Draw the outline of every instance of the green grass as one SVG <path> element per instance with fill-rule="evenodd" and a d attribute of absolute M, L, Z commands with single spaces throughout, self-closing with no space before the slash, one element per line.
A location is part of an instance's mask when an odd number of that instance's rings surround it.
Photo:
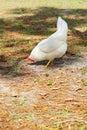
<path fill-rule="evenodd" d="M 36 0 L 34 5 L 34 0 L 30 1 L 28 0 L 24 0 L 20 1 L 18 0 L 15 2 L 12 0 L 3 0 L 0 4 L 0 13 L 1 11 L 0 18 L 0 55 L 4 55 L 4 57 L 9 57 L 6 59 L 11 59 L 12 58 L 16 60 L 17 60 L 22 57 L 26 57 L 26 54 L 29 54 L 34 47 L 42 40 L 46 38 L 56 31 L 56 23 L 58 16 L 60 16 L 64 18 L 67 22 L 69 26 L 68 39 L 68 50 L 69 54 L 81 55 L 81 52 L 86 52 L 87 50 L 87 31 L 86 33 L 87 27 L 87 6 L 86 8 L 87 1 L 85 0 L 77 0 L 79 1 L 74 0 L 67 2 L 67 0 L 59 1 L 58 0 L 52 1 L 54 0 L 50 0 L 50 4 L 49 5 L 49 1 L 40 0 L 39 2 Z M 20 73 L 20 68 L 18 68 L 18 61 L 16 65 L 13 61 L 13 66 L 11 70 L 13 73 L 18 74 Z M 9 73 L 9 69 L 7 68 L 8 69 L 3 69 L 6 70 L 6 73 Z M 46 74 L 46 77 L 48 77 L 48 74 Z M 7 61 L 10 62 L 9 60 Z"/>
<path fill-rule="evenodd" d="M 23 119 L 31 121 L 39 118 L 38 115 L 32 112 L 33 113 L 20 113 L 13 115 L 12 119 L 14 120 Z"/>
<path fill-rule="evenodd" d="M 80 127 L 79 130 L 85 130 L 85 127 Z"/>
<path fill-rule="evenodd" d="M 34 81 L 35 83 L 40 81 L 40 79 L 39 78 L 35 78 Z"/>
<path fill-rule="evenodd" d="M 26 117 L 27 120 L 33 120 L 31 119 L 35 120 L 33 119 L 37 118 L 39 117 L 34 113 L 28 113 Z"/>
<path fill-rule="evenodd" d="M 14 120 L 23 119 L 25 118 L 23 114 L 20 113 L 15 115 L 11 118 Z"/>
<path fill-rule="evenodd" d="M 48 77 L 49 77 L 49 73 L 45 73 L 45 76 Z"/>
<path fill-rule="evenodd" d="M 59 129 L 52 127 L 48 127 L 43 125 L 39 127 L 42 129 L 40 130 L 57 130 Z"/>
<path fill-rule="evenodd" d="M 18 105 L 22 105 L 21 106 L 25 104 L 27 100 L 26 98 L 25 98 L 20 101 L 16 98 L 15 97 L 12 101 L 16 104 Z"/>
<path fill-rule="evenodd" d="M 83 84 L 85 86 L 87 86 L 87 81 L 84 81 Z"/>
<path fill-rule="evenodd" d="M 82 69 L 81 71 L 82 75 L 85 75 L 87 73 L 87 69 Z"/>
<path fill-rule="evenodd" d="M 71 112 L 67 110 L 63 110 L 59 113 L 64 116 L 68 116 L 70 113 Z"/>
<path fill-rule="evenodd" d="M 48 81 L 47 84 L 47 86 L 51 86 L 52 85 L 52 81 Z"/>
<path fill-rule="evenodd" d="M 68 43 L 68 51 L 72 53 L 72 52 L 76 54 L 82 51 L 86 51 L 87 47 L 87 42 L 85 34 L 87 23 L 86 25 L 87 18 L 87 14 L 86 5 L 87 1 L 85 0 L 79 0 L 77 1 L 73 0 L 68 2 L 65 0 L 64 1 L 58 0 L 60 1 L 55 0 L 54 2 L 51 0 L 49 5 L 49 1 L 40 0 L 39 3 L 37 0 L 34 5 L 34 0 L 31 1 L 27 0 L 18 1 L 18 0 L 15 2 L 12 0 L 7 0 L 9 1 L 3 0 L 3 1 L 0 5 L 0 12 L 2 12 L 0 16 L 0 37 L 1 35 L 0 46 L 2 47 L 2 51 L 0 48 L 0 53 L 6 55 L 11 56 L 15 54 L 13 53 L 16 53 L 21 56 L 21 55 L 25 55 L 26 53 L 30 53 L 33 47 L 39 42 L 43 39 L 47 37 L 56 31 L 56 21 L 58 16 L 62 16 L 68 23 L 70 31 L 71 31 L 70 34 L 72 37 L 72 38 Z M 11 36 L 9 34 L 15 32 L 13 33 L 17 33 L 16 36 L 19 34 L 20 36 L 20 38 L 15 38 L 15 36 L 14 35 L 12 39 Z M 31 42 L 26 39 L 29 37 L 31 38 L 31 34 L 33 36 L 33 40 Z M 75 40 L 74 37 L 77 37 Z M 37 39 L 36 41 L 36 37 L 38 37 Z M 79 28 L 79 32 L 78 30 Z M 22 47 L 21 45 L 22 43 Z M 11 48 L 12 46 L 12 50 Z"/>

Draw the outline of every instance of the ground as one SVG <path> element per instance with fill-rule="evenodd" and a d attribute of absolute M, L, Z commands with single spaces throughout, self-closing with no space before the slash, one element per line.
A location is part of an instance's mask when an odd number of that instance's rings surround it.
<path fill-rule="evenodd" d="M 78 0 L 78 3 L 74 0 L 70 1 L 65 0 L 62 2 L 59 0 L 59 2 L 50 0 L 50 6 L 48 2 L 43 0 L 39 2 L 36 0 L 31 2 L 27 0 L 20 1 L 14 2 L 11 0 L 6 1 L 2 0 L 0 7 L 0 40 L 0 130 L 87 130 L 87 37 L 87 8 L 86 10 L 87 1 Z M 43 66 L 48 62 L 46 61 L 38 62 L 30 65 L 26 59 L 26 55 L 31 52 L 32 49 L 38 42 L 52 34 L 56 29 L 56 21 L 58 16 L 62 16 L 68 23 L 69 27 L 68 36 L 68 49 L 66 54 L 62 58 L 54 60 L 54 65 L 50 66 L 47 69 Z"/>
<path fill-rule="evenodd" d="M 22 70 L 22 75 L 18 76 L 5 75 L 1 76 L 0 83 L 1 87 L 0 94 L 1 116 L 0 114 L 1 122 L 1 129 L 6 130 L 6 129 L 21 130 L 29 129 L 30 130 L 34 129 L 35 130 L 41 129 L 42 130 L 49 130 L 54 129 L 52 130 L 62 129 L 66 130 L 67 129 L 77 130 L 81 128 L 86 129 L 87 129 L 87 86 L 87 57 L 83 57 L 69 56 L 64 56 L 63 58 L 59 60 L 60 59 L 55 60 L 54 64 L 55 65 L 48 68 L 45 68 L 41 63 L 39 64 L 29 65 L 29 63 L 24 61 L 22 61 L 19 65 Z"/>

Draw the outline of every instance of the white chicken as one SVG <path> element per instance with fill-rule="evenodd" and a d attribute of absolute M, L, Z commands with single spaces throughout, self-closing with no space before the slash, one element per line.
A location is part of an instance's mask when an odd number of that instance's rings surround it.
<path fill-rule="evenodd" d="M 48 63 L 46 65 L 47 68 L 51 62 L 56 58 L 60 58 L 61 57 L 66 53 L 67 49 L 67 41 L 66 43 L 67 39 L 68 26 L 67 24 L 60 16 L 57 21 L 57 31 L 51 35 L 51 36 L 46 39 L 42 40 L 32 51 L 30 55 L 27 56 L 28 60 L 31 62 L 41 61 L 44 60 L 48 60 Z"/>

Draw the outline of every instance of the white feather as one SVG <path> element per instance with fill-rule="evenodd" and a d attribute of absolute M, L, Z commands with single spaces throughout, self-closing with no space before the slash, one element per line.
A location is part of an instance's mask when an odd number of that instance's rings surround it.
<path fill-rule="evenodd" d="M 57 31 L 51 35 L 51 36 L 46 39 L 42 40 L 32 51 L 30 55 L 30 59 L 31 58 L 36 61 L 47 60 L 53 60 L 54 58 L 58 58 L 62 57 L 65 53 L 67 49 L 67 44 L 66 42 L 67 38 L 68 26 L 66 22 L 60 17 L 59 17 L 57 21 Z"/>

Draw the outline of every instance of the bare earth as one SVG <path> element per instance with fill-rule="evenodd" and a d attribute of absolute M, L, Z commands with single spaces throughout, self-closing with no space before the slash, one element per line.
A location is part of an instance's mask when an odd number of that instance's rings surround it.
<path fill-rule="evenodd" d="M 15 0 L 17 1 L 9 0 L 0 0 L 0 130 L 87 130 L 87 0 L 49 0 L 32 0 Z M 30 65 L 28 61 L 25 58 L 38 43 L 52 34 L 56 31 L 56 22 L 59 15 L 67 22 L 69 26 L 68 37 L 68 49 L 66 55 L 60 59 L 55 59 L 54 65 L 50 66 L 47 68 L 44 67 L 47 61 L 38 62 L 34 64 Z"/>
<path fill-rule="evenodd" d="M 7 75 L 0 75 L 0 130 L 61 130 L 80 130 L 79 128 L 84 128 L 82 129 L 81 130 L 86 130 L 87 128 L 87 88 L 85 83 L 87 80 L 87 73 L 82 71 L 87 69 L 87 54 L 85 53 L 80 57 L 72 55 L 67 54 L 61 59 L 57 59 L 54 61 L 54 65 L 47 68 L 43 67 L 46 62 L 40 62 L 30 65 L 29 65 L 28 61 L 24 60 L 19 63 L 22 73 L 18 76 L 14 75 L 12 76 L 11 74 Z"/>

